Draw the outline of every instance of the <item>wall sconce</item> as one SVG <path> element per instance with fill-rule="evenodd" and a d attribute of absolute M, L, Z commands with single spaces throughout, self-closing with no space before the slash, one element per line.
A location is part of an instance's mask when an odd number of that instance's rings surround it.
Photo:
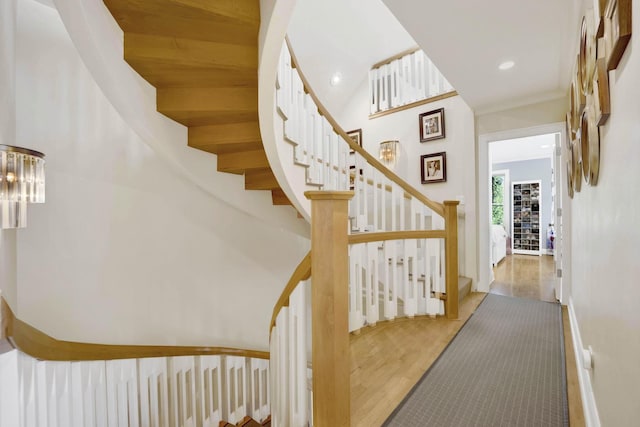
<path fill-rule="evenodd" d="M 393 167 L 396 163 L 398 155 L 398 150 L 399 140 L 388 140 L 380 143 L 379 154 L 379 158 L 383 164 L 388 167 Z"/>
<path fill-rule="evenodd" d="M 0 228 L 5 229 L 26 227 L 27 213 L 27 203 L 45 203 L 45 187 L 44 154 L 33 150 L 0 144 Z"/>

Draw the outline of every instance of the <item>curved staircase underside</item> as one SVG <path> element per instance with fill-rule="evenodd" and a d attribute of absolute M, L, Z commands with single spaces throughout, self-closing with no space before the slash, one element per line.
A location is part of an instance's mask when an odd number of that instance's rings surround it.
<path fill-rule="evenodd" d="M 259 0 L 103 0 L 124 33 L 124 58 L 132 68 L 157 89 L 157 111 L 188 127 L 188 146 L 217 154 L 217 171 L 245 175 L 245 190 L 271 190 L 273 205 L 291 205 L 278 183 L 270 167 L 261 139 L 258 120 L 258 35 L 260 23 Z"/>

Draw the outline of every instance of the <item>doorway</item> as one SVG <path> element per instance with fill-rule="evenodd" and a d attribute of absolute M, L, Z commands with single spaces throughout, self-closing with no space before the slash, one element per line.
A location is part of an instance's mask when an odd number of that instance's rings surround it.
<path fill-rule="evenodd" d="M 498 222 L 493 211 L 499 211 L 499 200 L 494 197 L 493 184 L 502 185 L 503 218 L 502 225 L 506 247 L 503 261 L 516 259 L 534 261 L 544 261 L 545 265 L 537 267 L 536 274 L 541 271 L 546 272 L 551 289 L 551 295 L 566 304 L 569 296 L 569 286 L 562 286 L 570 277 L 570 266 L 562 264 L 563 239 L 561 210 L 565 194 L 561 191 L 563 175 L 558 173 L 560 164 L 559 148 L 566 138 L 564 134 L 564 123 L 555 123 L 536 127 L 512 130 L 480 135 L 478 139 L 478 198 L 479 202 L 478 221 L 479 244 L 478 248 L 479 274 L 478 291 L 489 292 L 494 279 L 494 262 L 492 258 L 491 237 L 493 222 Z M 553 170 L 550 187 L 540 193 L 544 199 L 553 198 L 552 200 L 540 200 L 541 208 L 545 215 L 538 219 L 540 226 L 538 240 L 529 238 L 518 244 L 527 243 L 529 247 L 515 249 L 515 231 L 519 231 L 521 241 L 524 227 L 514 231 L 513 205 L 513 185 L 532 178 L 514 174 L 511 169 L 499 165 L 528 159 L 544 158 L 547 168 Z M 541 145 L 550 145 L 545 155 L 526 155 L 525 146 L 516 144 L 525 142 L 526 138 L 546 136 L 550 142 L 539 143 L 538 148 L 542 149 Z M 502 142 L 518 154 L 522 158 L 502 158 L 494 154 Z M 515 277 L 523 277 L 527 273 L 516 265 L 498 262 L 497 267 L 505 266 L 514 271 Z M 520 249 L 530 250 L 535 248 L 537 252 L 529 252 L 527 256 L 520 253 Z M 500 171 L 505 169 L 510 169 L 509 179 Z M 553 234 L 553 250 L 549 244 L 549 234 Z M 549 233 L 549 224 L 553 224 L 553 232 Z M 529 187 L 527 197 L 531 194 Z M 506 191 L 512 192 L 507 196 Z M 565 234 L 571 230 L 566 229 Z"/>

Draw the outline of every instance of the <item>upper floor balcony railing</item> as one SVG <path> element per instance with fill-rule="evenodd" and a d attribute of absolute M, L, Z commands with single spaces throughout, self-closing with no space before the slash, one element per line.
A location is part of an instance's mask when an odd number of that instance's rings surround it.
<path fill-rule="evenodd" d="M 433 98 L 445 95 L 455 95 L 456 93 L 451 85 L 422 50 L 416 48 L 399 54 L 393 57 L 375 64 L 369 72 L 369 94 L 371 118 L 391 110 L 404 107 L 410 108 Z"/>

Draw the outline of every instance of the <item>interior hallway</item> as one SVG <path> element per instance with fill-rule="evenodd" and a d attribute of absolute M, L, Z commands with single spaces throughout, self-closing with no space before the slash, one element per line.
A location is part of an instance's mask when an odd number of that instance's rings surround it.
<path fill-rule="evenodd" d="M 351 425 L 365 427 L 380 426 L 417 382 L 440 354 L 484 298 L 485 293 L 471 293 L 460 305 L 460 318 L 452 322 L 441 317 L 434 319 L 427 317 L 411 319 L 401 319 L 391 322 L 382 322 L 373 327 L 363 329 L 360 334 L 351 336 Z M 509 255 L 494 270 L 496 279 L 489 292 L 504 295 L 554 302 L 553 276 L 554 272 L 553 258 L 548 256 Z M 576 369 L 575 360 L 566 308 L 563 308 L 570 427 L 585 426 Z"/>

